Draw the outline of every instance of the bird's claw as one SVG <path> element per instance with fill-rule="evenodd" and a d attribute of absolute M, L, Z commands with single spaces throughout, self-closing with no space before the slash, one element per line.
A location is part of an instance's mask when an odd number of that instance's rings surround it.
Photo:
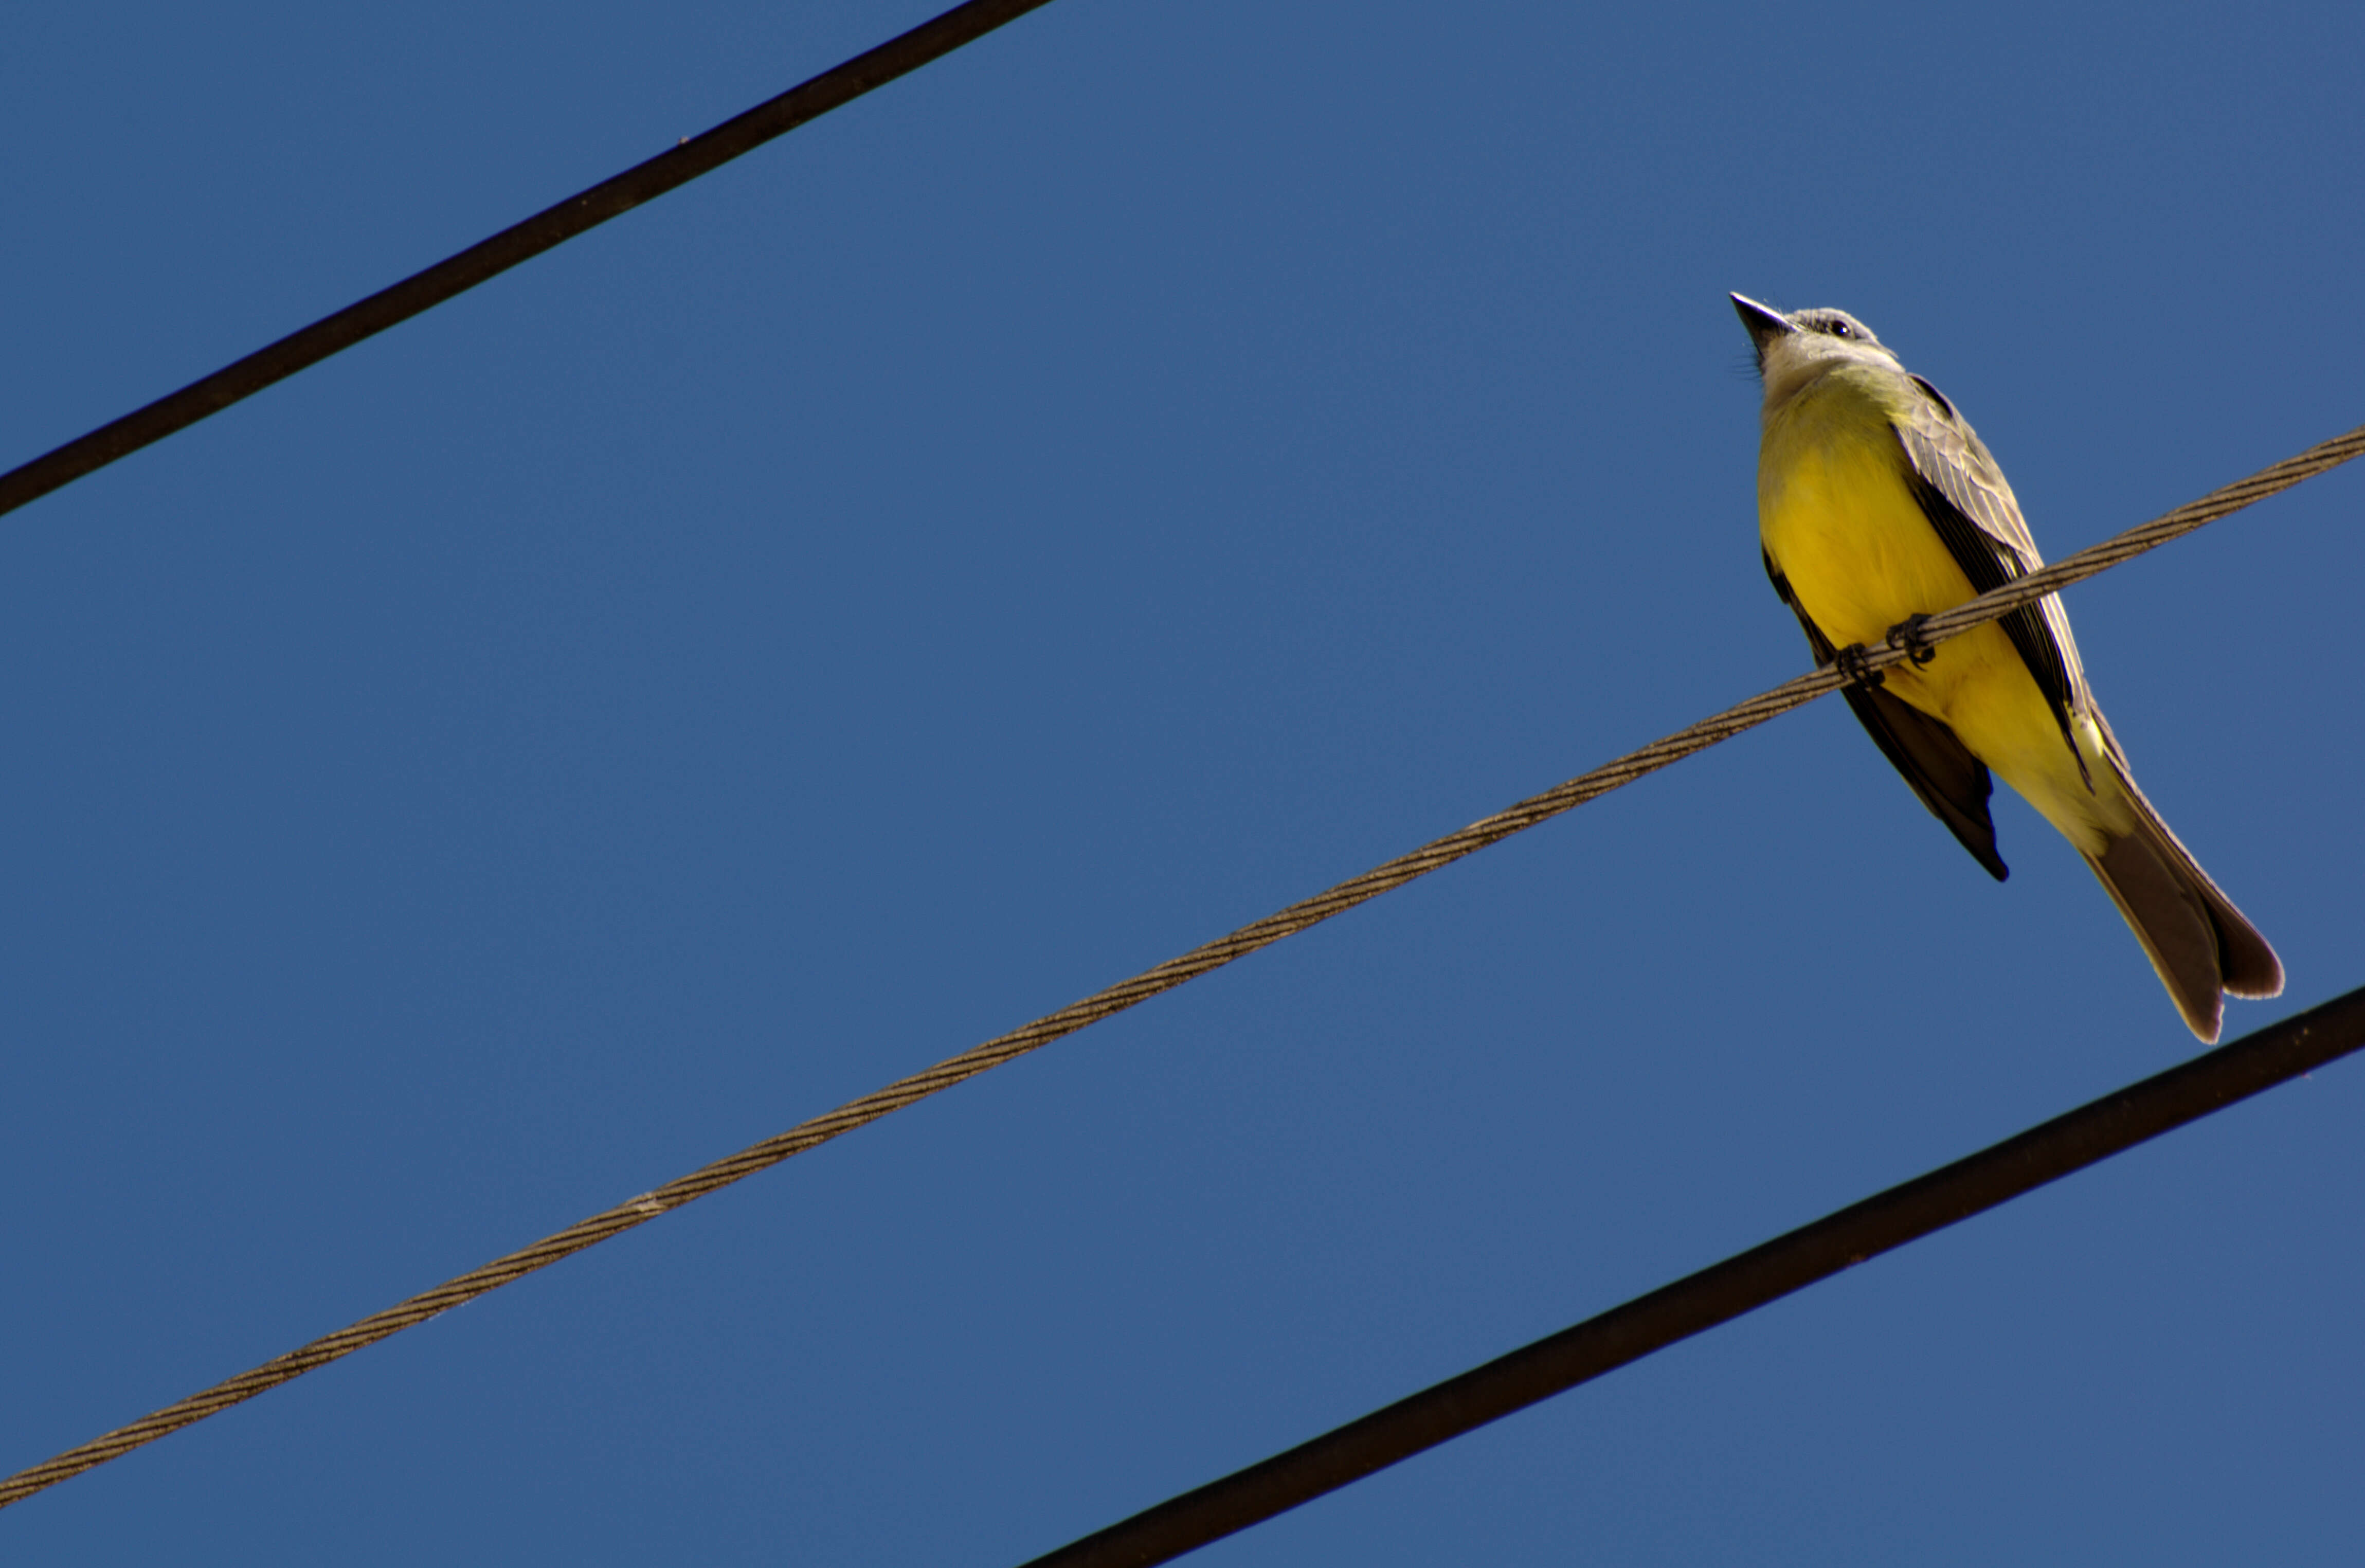
<path fill-rule="evenodd" d="M 1833 657 L 1834 666 L 1847 686 L 1868 689 L 1883 685 L 1885 677 L 1882 671 L 1866 668 L 1867 649 L 1861 644 L 1852 644 L 1837 650 Z"/>
<path fill-rule="evenodd" d="M 1905 652 L 1911 666 L 1921 667 L 1928 666 L 1935 657 L 1936 649 L 1924 636 L 1922 629 L 1930 618 L 1925 614 L 1915 613 L 1888 630 L 1884 640 L 1888 646 Z"/>

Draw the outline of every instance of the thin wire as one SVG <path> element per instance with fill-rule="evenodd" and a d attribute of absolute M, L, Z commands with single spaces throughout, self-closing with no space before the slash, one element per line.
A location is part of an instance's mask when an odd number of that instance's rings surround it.
<path fill-rule="evenodd" d="M 2365 1047 L 2364 987 L 1814 1222 L 1036 1559 L 1024 1568 L 1138 1568 L 1167 1562 L 1629 1363 Z"/>
<path fill-rule="evenodd" d="M 2360 427 L 2127 531 L 2000 588 L 1992 594 L 1928 617 L 1921 631 L 1932 643 L 1958 634 L 1990 617 L 1971 613 L 1990 600 L 2015 606 L 2034 600 L 2147 551 L 2365 453 L 2365 427 Z M 1866 656 L 1866 668 L 1885 667 L 1910 656 L 1907 651 L 1886 648 Z"/>
<path fill-rule="evenodd" d="M 355 343 L 409 319 L 1003 26 L 1049 0 L 969 0 L 924 24 L 379 292 L 330 315 L 190 385 L 0 476 L 1 515 L 225 409 Z"/>
<path fill-rule="evenodd" d="M 113 1431 L 0 1481 L 0 1506 L 6 1506 L 771 1166 L 1206 973 L 1795 708 L 1844 684 L 1828 666 L 1780 687 L 1068 1006 L 734 1154 Z M 1934 641 L 1992 620 L 2048 588 L 2075 582 L 2364 453 L 2365 427 L 2359 428 L 1930 621 L 1926 633 Z M 1908 656 L 1901 649 L 1867 650 L 1866 667 L 1881 667 Z"/>

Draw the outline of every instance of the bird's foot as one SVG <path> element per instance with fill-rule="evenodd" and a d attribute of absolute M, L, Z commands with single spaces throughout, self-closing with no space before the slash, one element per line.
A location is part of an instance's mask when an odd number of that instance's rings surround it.
<path fill-rule="evenodd" d="M 1911 666 L 1921 667 L 1928 666 L 1935 657 L 1936 648 L 1926 639 L 1922 629 L 1930 618 L 1927 614 L 1916 613 L 1889 629 L 1884 639 L 1887 645 L 1905 652 Z"/>
<path fill-rule="evenodd" d="M 1833 665 L 1847 686 L 1869 689 L 1883 684 L 1885 677 L 1883 671 L 1868 669 L 1866 665 L 1867 651 L 1861 643 L 1849 644 L 1837 650 L 1833 657 Z"/>

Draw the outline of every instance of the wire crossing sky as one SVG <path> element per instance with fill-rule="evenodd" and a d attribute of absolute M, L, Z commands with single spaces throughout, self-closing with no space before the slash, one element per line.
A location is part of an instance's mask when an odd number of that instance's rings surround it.
<path fill-rule="evenodd" d="M 15 1194 L 1 1473 L 310 1340 L 828 1105 L 1258 918 L 1799 668 L 1799 635 L 1759 566 L 1754 499 L 1759 395 L 1726 296 L 1851 310 L 1975 417 L 2055 561 L 2354 421 L 2364 121 L 2354 7 L 2116 18 L 2006 5 L 1973 28 L 1911 12 L 1594 14 L 1516 1 L 1328 11 L 1216 4 L 1054 6 L 433 308 L 14 517 L 0 586 L 7 876 L 0 879 L 0 1177 Z M 1258 956 L 455 1311 L 5 1513 L 11 1563 L 777 1561 L 1014 1561 L 1346 1421 L 2180 1059 L 2190 1047 L 2085 869 L 2016 799 L 1997 801 L 2009 885 L 1980 877 L 1834 703 L 1821 703 Z M 1226 1562 L 1768 1559 L 1983 1564 L 2061 1554 L 2173 1563 L 2337 1558 L 2365 1429 L 2348 1312 L 2365 1284 L 2340 1197 L 2365 1183 L 2365 1078 L 2346 1061 L 1223 1543 Z M 67 6 L 29 0 L 0 56 L 7 461 L 56 449 L 918 27 L 949 1 L 540 7 Z M 2289 997 L 2233 1010 L 2228 1036 L 2263 1032 L 2356 976 L 2365 740 L 2346 719 L 2361 474 L 2355 463 L 2069 593 L 2087 672 L 2149 796 L 2285 958 Z"/>
<path fill-rule="evenodd" d="M 0 1482 L 2 1508 L 605 1240 L 1246 956 L 1834 690 L 1845 683 L 1827 666 L 1769 691 L 1126 980 L 569 1227 Z M 2359 427 L 2110 540 L 1928 620 L 1922 634 L 1935 644 L 2365 454 L 2365 427 Z M 1899 645 L 1866 652 L 1866 670 L 1883 669 L 1912 655 Z"/>
<path fill-rule="evenodd" d="M 176 391 L 0 476 L 0 513 L 6 513 L 247 398 L 715 169 L 1048 3 L 1045 0 L 970 0 L 606 181 L 577 193 L 433 265 L 279 340 Z"/>
<path fill-rule="evenodd" d="M 2360 989 L 1842 1211 L 1395 1403 L 1365 1417 L 1028 1562 L 1025 1568 L 1140 1568 L 1172 1559 L 1794 1293 L 2365 1047 L 2365 989 Z"/>

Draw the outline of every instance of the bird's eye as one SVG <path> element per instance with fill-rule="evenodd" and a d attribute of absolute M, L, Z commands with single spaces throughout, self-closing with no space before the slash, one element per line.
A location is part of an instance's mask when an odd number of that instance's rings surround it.
<path fill-rule="evenodd" d="M 1830 334 L 1841 338 L 1852 338 L 1854 334 L 1849 325 L 1843 321 L 1835 321 L 1829 324 L 1827 330 Z"/>

